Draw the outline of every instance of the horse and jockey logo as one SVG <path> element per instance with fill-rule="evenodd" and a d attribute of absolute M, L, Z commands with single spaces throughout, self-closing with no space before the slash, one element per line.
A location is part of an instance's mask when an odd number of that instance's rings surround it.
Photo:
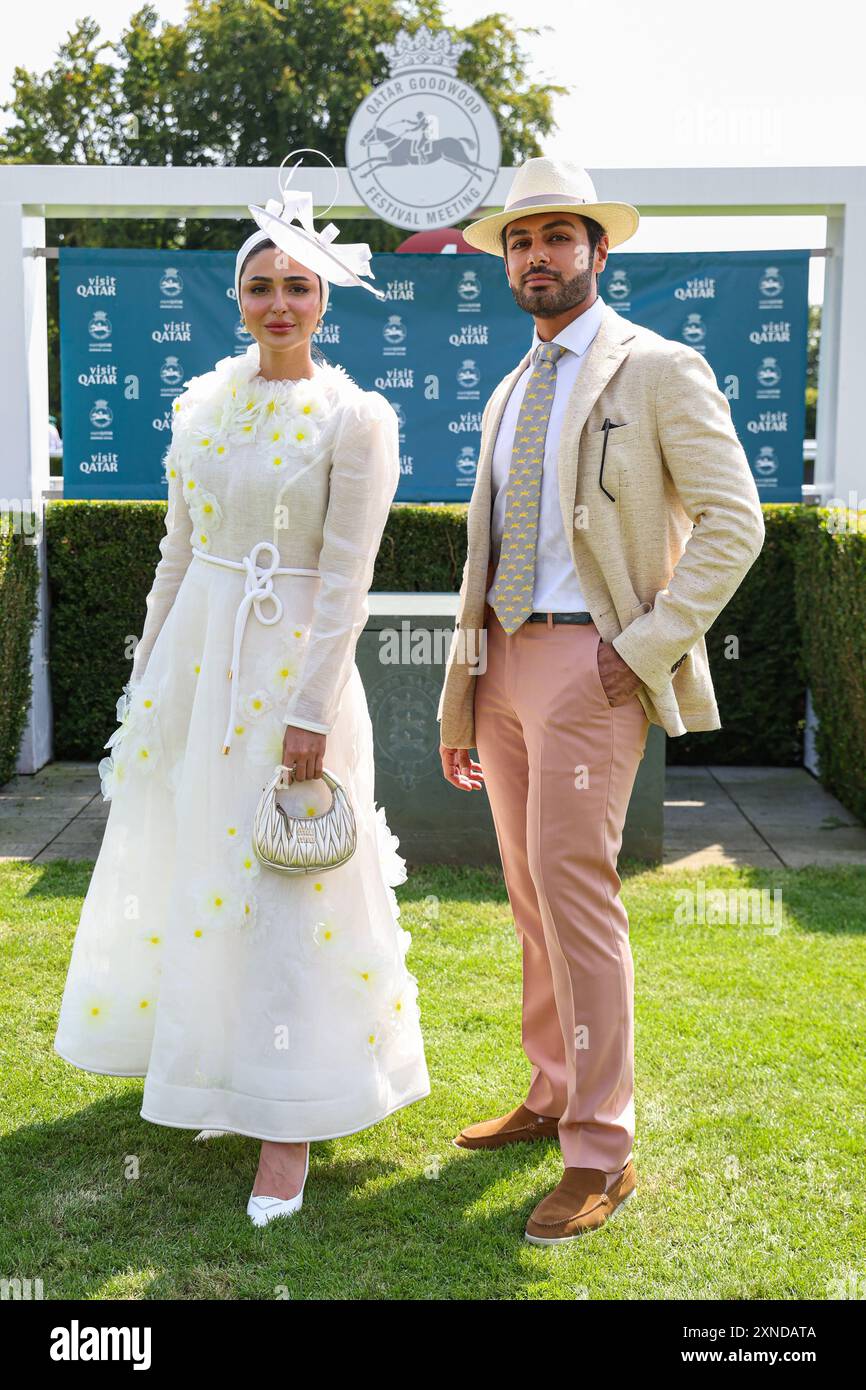
<path fill-rule="evenodd" d="M 358 195 L 374 214 L 391 224 L 412 230 L 450 226 L 472 215 L 484 203 L 499 172 L 501 142 L 493 113 L 478 92 L 456 76 L 457 61 L 469 44 L 451 39 L 446 32 L 433 33 L 423 25 L 413 36 L 401 30 L 394 43 L 376 45 L 388 57 L 391 77 L 372 91 L 355 112 L 346 137 L 346 164 Z"/>

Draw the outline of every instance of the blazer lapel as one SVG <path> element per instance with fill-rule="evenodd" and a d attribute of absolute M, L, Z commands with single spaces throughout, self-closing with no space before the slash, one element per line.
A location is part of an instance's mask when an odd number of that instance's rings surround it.
<path fill-rule="evenodd" d="M 559 441 L 557 467 L 561 512 L 566 536 L 572 538 L 579 463 L 579 440 L 590 411 L 601 393 L 629 352 L 635 334 L 633 326 L 607 304 L 600 327 L 588 351 L 574 387 L 568 399 Z"/>

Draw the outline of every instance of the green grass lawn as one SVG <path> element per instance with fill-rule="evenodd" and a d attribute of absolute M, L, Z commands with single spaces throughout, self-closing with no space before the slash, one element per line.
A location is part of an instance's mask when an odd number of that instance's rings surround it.
<path fill-rule="evenodd" d="M 449 1141 L 464 1124 L 504 1112 L 525 1097 L 530 1069 L 520 1046 L 520 959 L 507 897 L 497 872 L 418 868 L 397 892 L 413 943 L 407 960 L 418 979 L 432 1095 L 361 1134 L 314 1145 L 302 1212 L 257 1231 L 244 1213 L 257 1163 L 258 1141 L 238 1136 L 195 1144 L 192 1132 L 153 1125 L 139 1118 L 142 1082 L 87 1074 L 60 1059 L 51 1048 L 71 945 L 91 863 L 0 863 L 0 926 L 3 978 L 0 1276 L 42 1279 L 44 1298 L 158 1299 L 506 1299 L 829 1298 L 838 1279 L 864 1278 L 864 947 L 866 870 L 651 872 L 621 864 L 636 971 L 636 1197 L 605 1227 L 562 1249 L 533 1248 L 522 1239 L 526 1216 L 561 1177 L 560 1149 L 551 1141 L 480 1154 L 458 1151 Z M 781 888 L 784 918 L 778 932 L 756 925 L 677 925 L 678 894 L 702 880 L 708 888 Z M 138 1158 L 138 1177 L 129 1178 L 130 1155 Z"/>

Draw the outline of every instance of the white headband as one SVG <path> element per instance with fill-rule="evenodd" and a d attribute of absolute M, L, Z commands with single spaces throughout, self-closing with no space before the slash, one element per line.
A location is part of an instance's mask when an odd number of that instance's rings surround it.
<path fill-rule="evenodd" d="M 237 253 L 235 269 L 235 288 L 238 310 L 242 318 L 240 287 L 240 277 L 242 267 L 248 255 L 255 246 L 271 240 L 269 234 L 259 229 L 246 239 Z M 328 281 L 324 276 L 319 276 L 321 287 L 321 304 L 320 315 L 324 315 L 328 304 L 329 294 L 329 286 Z"/>

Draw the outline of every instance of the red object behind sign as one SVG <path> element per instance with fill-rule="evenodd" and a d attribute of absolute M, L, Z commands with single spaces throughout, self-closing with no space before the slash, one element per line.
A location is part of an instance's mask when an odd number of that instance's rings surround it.
<path fill-rule="evenodd" d="M 412 234 L 396 248 L 396 252 L 458 254 L 462 253 L 477 254 L 484 254 L 468 243 L 460 230 L 451 228 L 441 228 Z"/>

